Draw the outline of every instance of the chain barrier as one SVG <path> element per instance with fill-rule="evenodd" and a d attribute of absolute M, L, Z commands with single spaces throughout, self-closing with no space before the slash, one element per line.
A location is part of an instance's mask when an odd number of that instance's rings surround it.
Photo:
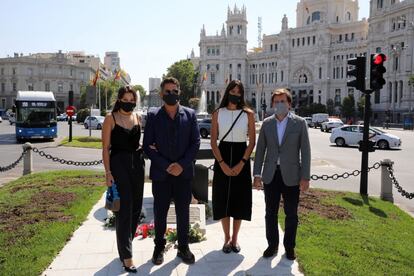
<path fill-rule="evenodd" d="M 34 147 L 32 150 L 36 153 L 40 155 L 40 156 L 53 161 L 53 162 L 57 162 L 62 164 L 78 166 L 90 166 L 99 165 L 103 163 L 103 161 L 102 160 L 88 161 L 81 162 L 77 161 L 67 160 L 52 156 L 53 155 L 48 154 L 43 151 L 39 150 L 39 149 Z"/>
<path fill-rule="evenodd" d="M 312 175 L 311 178 L 311 179 L 315 181 L 318 180 L 322 180 L 326 181 L 330 179 L 335 180 L 341 179 L 346 179 L 352 176 L 354 176 L 355 177 L 360 175 L 361 173 L 361 171 L 359 170 L 355 170 L 351 172 L 346 172 L 341 174 L 325 175 L 319 175 L 321 176 L 316 175 Z M 368 172 L 369 172 L 374 169 L 378 169 L 381 167 L 381 163 L 380 162 L 376 162 L 370 167 L 368 167 Z"/>
<path fill-rule="evenodd" d="M 67 160 L 50 155 L 39 149 L 35 147 L 31 149 L 36 153 L 45 158 L 62 164 L 78 166 L 94 166 L 102 164 L 104 160 L 86 161 L 82 162 L 78 161 Z M 341 174 L 325 175 L 311 175 L 311 179 L 315 181 L 320 180 L 326 181 L 330 180 L 346 179 L 352 176 L 356 177 L 361 174 L 361 170 L 355 170 L 351 172 L 345 172 Z M 410 199 L 414 199 L 414 193 L 410 193 L 404 190 L 400 185 L 394 174 L 394 171 L 392 165 L 386 165 L 389 173 L 389 177 L 399 193 L 404 197 Z M 26 154 L 27 150 L 25 149 L 17 160 L 11 164 L 7 166 L 3 167 L 0 166 L 0 172 L 5 172 L 10 170 L 16 167 L 21 161 Z M 368 172 L 378 169 L 382 166 L 380 162 L 376 162 L 370 167 L 368 167 Z M 207 168 L 212 171 L 214 170 L 214 163 Z"/>
<path fill-rule="evenodd" d="M 16 167 L 21 161 L 25 155 L 27 151 L 28 150 L 23 150 L 22 154 L 20 156 L 16 161 L 11 164 L 7 166 L 3 167 L 0 166 L 0 172 L 5 172 L 10 170 Z"/>
<path fill-rule="evenodd" d="M 409 199 L 413 199 L 414 197 L 414 193 L 410 193 L 404 190 L 399 184 L 399 183 L 394 174 L 394 171 L 392 165 L 387 164 L 386 166 L 387 168 L 388 173 L 389 171 L 389 176 L 392 182 L 396 188 L 399 193 L 404 197 L 408 198 Z"/>
<path fill-rule="evenodd" d="M 340 179 L 341 178 L 346 179 L 352 176 L 358 176 L 362 173 L 361 172 L 360 170 L 355 170 L 352 172 L 346 172 L 341 174 L 325 175 L 319 175 L 321 176 L 316 175 L 312 175 L 311 178 L 313 181 L 320 180 L 328 181 L 329 179 L 336 180 Z M 375 169 L 379 169 L 381 166 L 382 165 L 378 162 L 377 162 L 372 165 L 372 166 L 368 168 L 368 172 L 371 170 Z M 210 166 L 207 168 L 213 171 L 214 167 L 214 164 Z"/>

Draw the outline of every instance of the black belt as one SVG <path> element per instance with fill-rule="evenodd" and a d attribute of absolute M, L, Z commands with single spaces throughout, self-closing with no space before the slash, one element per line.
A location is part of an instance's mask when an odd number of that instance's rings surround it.
<path fill-rule="evenodd" d="M 276 170 L 280 170 L 280 165 L 276 165 Z"/>

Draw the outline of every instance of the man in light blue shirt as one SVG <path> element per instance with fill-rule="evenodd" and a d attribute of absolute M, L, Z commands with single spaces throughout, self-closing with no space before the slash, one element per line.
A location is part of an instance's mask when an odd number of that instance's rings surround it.
<path fill-rule="evenodd" d="M 265 258 L 274 256 L 277 252 L 279 240 L 277 215 L 281 196 L 283 196 L 284 202 L 284 208 L 286 216 L 285 223 L 285 234 L 283 243 L 286 251 L 286 257 L 290 260 L 294 260 L 296 257 L 294 249 L 296 244 L 296 235 L 298 224 L 298 216 L 297 212 L 299 200 L 300 191 L 305 191 L 309 188 L 311 155 L 307 124 L 304 119 L 289 112 L 291 107 L 292 97 L 290 93 L 287 89 L 276 89 L 272 94 L 272 106 L 276 115 L 265 119 L 261 128 L 257 144 L 253 173 L 254 177 L 254 186 L 259 189 L 263 187 L 262 180 L 265 185 L 264 186 L 266 209 L 266 236 L 268 243 L 268 247 L 263 254 Z"/>

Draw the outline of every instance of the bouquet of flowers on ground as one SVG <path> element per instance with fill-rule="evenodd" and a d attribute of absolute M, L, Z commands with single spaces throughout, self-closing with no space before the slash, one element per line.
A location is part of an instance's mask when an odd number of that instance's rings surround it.
<path fill-rule="evenodd" d="M 152 237 L 156 234 L 155 233 L 154 227 L 155 229 L 154 223 L 152 220 L 151 223 L 147 224 L 149 223 L 140 224 L 137 228 L 135 235 L 135 237 L 137 237 L 143 239 L 147 238 L 148 236 Z"/>

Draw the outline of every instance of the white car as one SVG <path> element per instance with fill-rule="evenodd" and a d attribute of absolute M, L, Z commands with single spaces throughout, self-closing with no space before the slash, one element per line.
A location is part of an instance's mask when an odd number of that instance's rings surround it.
<path fill-rule="evenodd" d="M 330 138 L 330 142 L 334 143 L 338 146 L 355 145 L 359 145 L 359 142 L 363 140 L 363 126 L 357 125 L 346 125 L 339 128 L 333 129 Z M 370 127 L 369 132 L 369 140 L 375 142 L 375 146 L 381 149 L 398 148 L 401 146 L 401 139 L 394 135 L 385 132 L 377 128 Z"/>
<path fill-rule="evenodd" d="M 321 126 L 320 130 L 326 132 L 330 132 L 332 129 L 344 126 L 344 124 L 340 119 L 336 118 L 329 118 L 327 122 L 323 122 L 321 125 Z"/>
<path fill-rule="evenodd" d="M 87 130 L 90 126 L 91 129 L 102 129 L 103 124 L 105 117 L 101 116 L 87 116 L 84 122 L 84 126 Z"/>

